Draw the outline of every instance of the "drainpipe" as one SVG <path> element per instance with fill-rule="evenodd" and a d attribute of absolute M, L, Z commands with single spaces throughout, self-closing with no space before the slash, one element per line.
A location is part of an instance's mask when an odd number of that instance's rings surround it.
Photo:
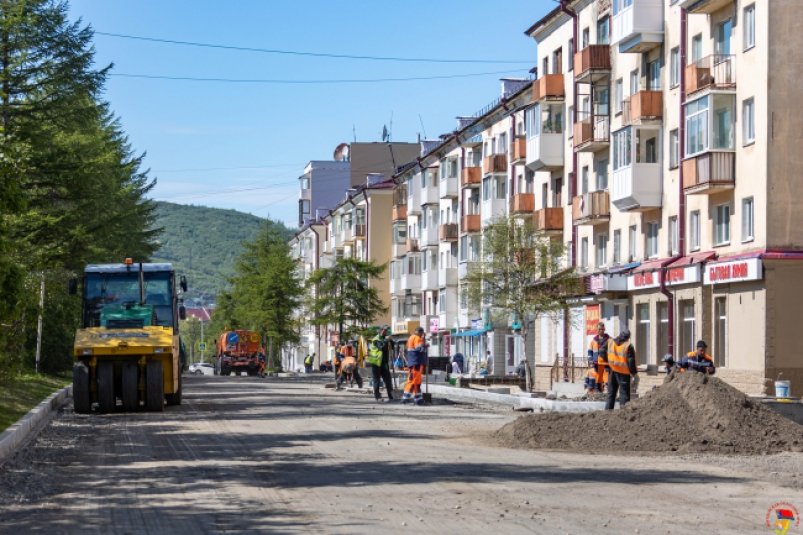
<path fill-rule="evenodd" d="M 513 158 L 513 147 L 515 143 L 516 128 L 515 127 L 515 111 L 510 116 L 510 120 L 511 124 L 510 129 L 510 142 L 508 148 L 509 175 L 510 185 L 509 191 L 510 201 L 512 201 L 513 196 L 516 192 L 515 181 L 515 174 L 514 165 L 512 164 Z"/>
<path fill-rule="evenodd" d="M 564 322 L 563 343 L 564 347 L 563 378 L 564 382 L 568 382 L 568 360 L 570 353 L 570 315 L 567 307 L 564 311 Z M 578 49 L 579 44 L 578 37 L 578 17 L 576 11 L 568 6 L 570 0 L 560 0 L 560 9 L 573 19 L 573 38 L 575 53 Z M 576 172 L 578 160 L 577 153 L 572 146 L 572 168 L 568 186 L 569 201 L 568 205 L 571 206 L 573 197 L 577 190 L 577 183 Z M 577 239 L 578 235 L 577 228 L 572 220 L 571 261 L 572 268 L 577 266 Z M 578 94 L 577 83 L 574 79 L 576 72 L 572 68 L 573 78 L 573 109 L 572 128 L 576 121 L 578 104 L 577 99 Z M 573 61 L 573 56 L 569 61 Z"/>

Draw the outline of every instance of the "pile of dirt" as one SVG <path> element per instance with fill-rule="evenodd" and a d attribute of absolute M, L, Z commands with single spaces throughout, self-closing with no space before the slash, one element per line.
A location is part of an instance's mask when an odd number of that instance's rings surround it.
<path fill-rule="evenodd" d="M 662 386 L 653 390 L 619 410 L 577 414 L 547 413 L 524 416 L 506 425 L 496 433 L 496 437 L 503 446 L 586 452 L 700 452 L 756 454 L 803 450 L 803 426 L 781 416 L 717 378 L 691 372 L 671 374 Z"/>

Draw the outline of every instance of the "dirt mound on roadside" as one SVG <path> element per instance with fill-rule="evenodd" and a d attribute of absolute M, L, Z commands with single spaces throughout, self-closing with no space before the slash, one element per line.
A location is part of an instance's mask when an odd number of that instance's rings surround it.
<path fill-rule="evenodd" d="M 788 451 L 803 451 L 803 427 L 776 413 L 719 379 L 698 373 L 673 373 L 662 386 L 647 393 L 620 410 L 577 414 L 547 413 L 523 416 L 501 428 L 495 435 L 501 444 L 508 447 L 588 452 L 704 452 L 758 454 Z"/>

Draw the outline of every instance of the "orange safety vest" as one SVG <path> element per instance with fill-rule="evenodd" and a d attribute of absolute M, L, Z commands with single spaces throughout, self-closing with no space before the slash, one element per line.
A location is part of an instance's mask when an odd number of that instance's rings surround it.
<path fill-rule="evenodd" d="M 631 343 L 628 341 L 618 346 L 612 338 L 608 343 L 608 362 L 610 369 L 614 372 L 626 375 L 630 375 L 630 370 L 627 361 L 627 353 Z"/>
<path fill-rule="evenodd" d="M 589 349 L 591 350 L 594 357 L 596 357 L 598 366 L 604 366 L 608 365 L 602 353 L 600 353 L 600 345 L 598 341 L 598 335 L 591 340 L 589 345 Z M 609 341 L 612 339 L 608 336 L 607 339 Z"/>
<path fill-rule="evenodd" d="M 407 344 L 407 349 L 410 350 L 415 349 L 425 343 L 425 340 L 421 337 L 413 333 L 408 339 Z"/>

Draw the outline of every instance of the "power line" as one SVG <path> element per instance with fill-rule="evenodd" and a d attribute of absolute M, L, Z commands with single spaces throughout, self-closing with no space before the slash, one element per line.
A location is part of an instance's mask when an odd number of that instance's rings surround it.
<path fill-rule="evenodd" d="M 295 167 L 305 165 L 306 161 L 301 163 L 283 164 L 249 166 L 227 167 L 194 168 L 176 169 L 171 169 L 151 170 L 155 173 L 170 173 L 191 172 L 214 171 L 234 170 L 257 169 L 279 168 L 284 167 Z"/>
<path fill-rule="evenodd" d="M 261 53 L 343 59 L 353 59 L 362 60 L 431 63 L 462 63 L 485 64 L 532 64 L 532 60 L 493 60 L 471 59 L 412 58 L 389 56 L 379 56 L 357 55 L 296 51 L 290 50 L 247 47 L 196 42 L 139 36 L 107 32 L 95 31 L 95 35 L 143 41 L 189 46 Z"/>
<path fill-rule="evenodd" d="M 110 76 L 129 78 L 154 79 L 177 81 L 210 82 L 252 84 L 277 84 L 298 85 L 367 83 L 403 82 L 476 77 L 493 75 L 522 73 L 521 69 L 491 72 L 413 77 L 389 78 L 361 79 L 297 80 L 267 79 L 240 79 L 218 78 L 189 77 L 120 73 L 109 73 Z"/>

